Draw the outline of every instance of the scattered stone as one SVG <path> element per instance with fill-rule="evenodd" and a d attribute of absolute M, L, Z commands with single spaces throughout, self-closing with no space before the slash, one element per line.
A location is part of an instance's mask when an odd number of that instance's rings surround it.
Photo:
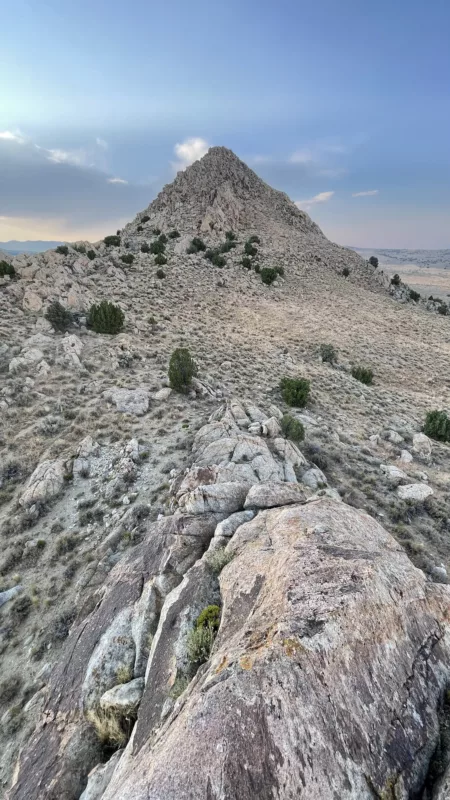
<path fill-rule="evenodd" d="M 117 387 L 103 392 L 103 397 L 108 401 L 114 404 L 118 411 L 131 414 L 137 416 L 141 416 L 147 412 L 149 407 L 149 394 L 146 389 L 140 388 L 132 390 Z"/>
<path fill-rule="evenodd" d="M 419 502 L 423 502 L 425 499 L 433 494 L 433 489 L 426 484 L 422 483 L 415 484 L 410 484 L 398 487 L 397 493 L 400 498 L 404 500 L 411 500 Z"/>
<path fill-rule="evenodd" d="M 316 468 L 311 468 L 304 473 L 301 480 L 304 485 L 307 486 L 313 490 L 315 490 L 326 487 L 328 482 L 326 477 L 320 469 Z"/>
<path fill-rule="evenodd" d="M 286 482 L 282 483 L 269 482 L 256 484 L 252 486 L 248 493 L 244 504 L 245 508 L 268 508 L 296 503 L 301 503 L 305 502 L 307 495 L 304 488 L 297 483 Z"/>
<path fill-rule="evenodd" d="M 106 691 L 100 698 L 100 707 L 107 711 L 112 711 L 124 716 L 136 711 L 139 706 L 142 696 L 144 688 L 144 678 L 140 677 L 133 679 L 127 683 L 119 684 Z"/>

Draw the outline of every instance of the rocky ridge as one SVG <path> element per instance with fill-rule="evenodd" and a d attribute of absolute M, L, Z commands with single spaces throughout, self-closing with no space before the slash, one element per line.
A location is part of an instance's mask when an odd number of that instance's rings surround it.
<path fill-rule="evenodd" d="M 296 787 L 320 778 L 321 798 L 332 790 L 345 797 L 347 772 L 354 797 L 365 797 L 364 770 L 381 798 L 387 791 L 442 799 L 444 789 L 447 659 L 446 587 L 449 558 L 448 446 L 428 439 L 421 431 L 426 411 L 450 405 L 448 319 L 427 313 L 402 295 L 396 303 L 383 288 L 383 277 L 353 253 L 330 243 L 305 214 L 263 183 L 225 148 L 214 148 L 208 156 L 185 172 L 120 234 L 120 245 L 77 243 L 76 248 L 13 259 L 18 279 L 1 278 L 0 406 L 3 424 L 0 434 L 0 528 L 4 546 L 0 566 L 0 646 L 2 655 L 0 758 L 0 784 L 8 786 L 18 750 L 24 747 L 14 789 L 20 797 L 48 785 L 48 792 L 89 792 L 83 799 L 133 790 L 135 767 L 147 774 L 147 761 L 164 763 L 173 741 L 180 754 L 192 745 L 186 730 L 201 714 L 203 699 L 221 691 L 215 653 L 231 659 L 230 679 L 206 714 L 212 742 L 229 694 L 262 709 L 259 744 L 247 755 L 267 754 L 269 796 L 294 791 L 284 769 L 299 762 L 270 710 L 260 705 L 261 695 L 275 696 L 284 710 L 286 684 L 305 702 L 295 669 L 308 670 L 296 643 L 294 673 L 286 669 L 284 639 L 316 644 L 321 658 L 351 660 L 342 696 L 360 696 L 351 675 L 359 676 L 379 705 L 370 720 L 354 700 L 345 700 L 345 710 L 356 705 L 353 732 L 330 740 L 331 728 L 313 730 L 336 753 L 347 750 L 349 760 L 325 777 L 316 761 L 311 772 L 295 772 Z M 186 642 L 197 608 L 188 595 L 194 581 L 199 604 L 217 602 L 223 609 L 213 654 L 177 699 L 173 697 L 186 685 Z M 312 390 L 306 411 L 289 411 L 306 429 L 301 451 L 280 435 L 280 415 L 287 411 L 278 386 L 284 375 L 309 377 Z M 133 723 L 139 702 L 138 721 L 124 755 L 100 744 L 87 712 L 123 709 Z M 210 789 L 202 764 L 188 776 L 192 790 L 233 797 L 232 747 L 219 742 L 227 757 L 212 768 Z M 168 386 L 167 365 L 172 350 L 188 345 L 199 367 L 189 395 L 175 395 Z M 125 330 L 117 336 L 99 335 L 85 326 L 88 306 L 104 298 L 119 304 L 125 314 Z M 106 662 L 94 656 L 93 639 L 110 626 L 124 642 L 124 662 L 105 670 L 100 689 L 91 684 Z M 186 253 L 192 238 L 200 233 L 209 248 L 223 244 L 227 230 L 234 231 L 236 247 L 225 253 L 225 267 L 215 267 L 200 253 Z M 253 234 L 259 237 L 257 264 L 285 269 L 272 286 L 264 286 L 256 270 L 242 267 L 245 240 Z M 359 619 L 361 625 L 340 641 L 332 624 L 341 602 L 352 595 L 354 570 L 368 606 L 343 605 L 341 624 Z M 322 595 L 332 597 L 327 577 L 336 575 L 336 606 L 313 605 L 313 585 L 297 604 L 290 604 L 294 586 L 322 581 Z M 55 332 L 43 315 L 54 298 L 73 310 L 73 326 L 65 335 Z M 379 666 L 378 676 L 395 674 L 399 691 L 386 699 L 387 690 L 354 659 L 359 647 Z M 372 651 L 368 632 L 389 651 L 392 642 L 381 637 L 385 613 L 387 635 L 402 642 L 398 671 L 384 651 Z M 387 720 L 399 719 L 411 742 L 406 761 L 395 750 Z M 158 240 L 157 227 L 166 234 L 164 277 L 158 277 L 154 256 L 141 248 Z M 135 792 L 173 792 L 157 768 Z M 374 386 L 365 386 L 352 378 L 351 365 L 363 363 L 374 368 Z M 242 797 L 263 791 L 252 766 L 248 783 L 235 776 Z M 359 740 L 380 717 L 375 756 Z M 322 341 L 336 346 L 337 364 L 323 363 L 318 352 Z M 255 608 L 236 602 L 261 584 Z M 273 640 L 258 616 L 259 602 L 268 628 L 284 621 Z M 314 695 L 318 715 L 329 720 L 319 688 Z M 264 584 L 278 597 L 276 611 L 265 602 Z M 322 661 L 314 661 L 314 672 L 334 684 Z M 309 739 L 301 717 L 292 739 Z M 391 616 L 390 596 L 403 608 L 398 619 Z M 155 596 L 141 591 L 147 580 L 156 582 Z M 416 730 L 407 718 L 405 707 L 422 721 Z M 224 564 L 236 551 L 217 578 L 208 563 Z M 280 694 L 266 655 L 281 676 Z M 229 735 L 247 752 L 230 720 Z M 303 528 L 315 527 L 313 508 L 319 530 L 303 539 Z M 79 712 L 80 696 L 87 697 L 86 716 Z M 411 700 L 402 687 L 412 674 Z M 425 627 L 437 635 L 429 641 L 422 637 Z M 427 734 L 427 745 L 420 744 L 419 728 Z M 84 790 L 89 765 L 96 769 Z M 304 547 L 307 563 L 295 560 Z M 313 782 L 304 796 L 315 798 Z M 224 397 L 228 406 L 215 414 Z"/>

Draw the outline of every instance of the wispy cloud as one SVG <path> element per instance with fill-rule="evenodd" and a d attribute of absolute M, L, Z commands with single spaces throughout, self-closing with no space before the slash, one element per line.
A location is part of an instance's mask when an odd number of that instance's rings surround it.
<path fill-rule="evenodd" d="M 99 137 L 97 137 L 96 140 L 96 144 L 103 149 L 108 149 L 108 143 L 103 139 Z"/>
<path fill-rule="evenodd" d="M 85 166 L 92 167 L 94 165 L 87 151 L 83 149 L 72 150 L 54 149 L 45 149 L 47 154 L 46 157 L 49 161 L 56 163 L 61 163 L 70 164 L 76 166 Z"/>
<path fill-rule="evenodd" d="M 28 139 L 19 131 L 11 131 L 8 130 L 4 131 L 0 131 L 0 139 L 6 141 L 12 141 L 21 144 L 25 143 Z"/>
<path fill-rule="evenodd" d="M 289 158 L 289 162 L 295 164 L 309 164 L 317 160 L 313 154 L 312 150 L 308 149 L 300 149 L 291 154 Z"/>
<path fill-rule="evenodd" d="M 309 199 L 296 201 L 295 204 L 299 209 L 306 210 L 315 205 L 325 203 L 329 201 L 335 193 L 334 191 L 329 191 L 320 193 Z"/>
<path fill-rule="evenodd" d="M 106 181 L 111 184 L 128 184 L 128 182 L 127 180 L 115 177 L 107 179 L 109 180 Z"/>
<path fill-rule="evenodd" d="M 358 192 L 352 194 L 352 197 L 360 197 L 373 196 L 378 194 L 380 190 L 374 189 L 376 190 L 371 190 Z"/>
<path fill-rule="evenodd" d="M 197 160 L 203 157 L 207 152 L 209 148 L 208 142 L 204 139 L 200 137 L 190 137 L 184 141 L 175 145 L 174 150 L 177 160 L 176 162 L 171 162 L 175 172 L 185 169 Z"/>

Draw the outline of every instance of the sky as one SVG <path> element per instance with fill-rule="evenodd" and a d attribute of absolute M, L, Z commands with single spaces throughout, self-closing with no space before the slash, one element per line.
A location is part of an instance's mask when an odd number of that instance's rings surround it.
<path fill-rule="evenodd" d="M 374 4 L 363 0 L 197 0 L 127 0 L 2 0 L 2 43 L 0 59 L 0 241 L 16 239 L 96 240 L 119 228 L 150 203 L 164 184 L 213 145 L 227 145 L 273 187 L 284 191 L 319 224 L 330 239 L 349 246 L 383 248 L 450 248 L 450 3 L 446 0 L 379 0 Z"/>

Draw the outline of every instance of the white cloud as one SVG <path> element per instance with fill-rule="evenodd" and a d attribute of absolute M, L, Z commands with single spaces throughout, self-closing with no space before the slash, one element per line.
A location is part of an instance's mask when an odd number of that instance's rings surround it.
<path fill-rule="evenodd" d="M 367 190 L 369 191 L 365 191 L 354 193 L 353 192 L 352 197 L 360 197 L 373 196 L 378 194 L 379 190 Z"/>
<path fill-rule="evenodd" d="M 108 149 L 108 143 L 103 139 L 99 137 L 97 137 L 96 140 L 96 144 L 103 149 Z"/>
<path fill-rule="evenodd" d="M 293 152 L 289 159 L 290 163 L 299 164 L 309 164 L 316 160 L 311 150 L 309 149 L 304 149 Z"/>
<path fill-rule="evenodd" d="M 17 143 L 22 144 L 26 142 L 26 137 L 19 131 L 14 132 L 6 130 L 8 131 L 0 131 L 0 139 L 8 141 L 13 141 Z"/>
<path fill-rule="evenodd" d="M 78 166 L 94 166 L 87 152 L 83 149 L 73 150 L 51 149 L 39 148 L 41 149 L 45 149 L 47 154 L 46 158 L 55 163 L 63 163 Z"/>
<path fill-rule="evenodd" d="M 175 171 L 184 170 L 194 162 L 204 156 L 207 152 L 209 148 L 207 141 L 199 137 L 190 137 L 183 142 L 175 144 L 174 151 L 178 159 L 176 162 L 172 162 L 172 166 Z"/>
<path fill-rule="evenodd" d="M 107 181 L 108 183 L 113 184 L 128 184 L 128 181 L 120 178 L 109 178 Z"/>
<path fill-rule="evenodd" d="M 296 201 L 295 204 L 299 209 L 303 210 L 308 209 L 312 206 L 328 202 L 335 193 L 334 191 L 329 191 L 320 193 L 309 199 L 301 201 Z"/>

